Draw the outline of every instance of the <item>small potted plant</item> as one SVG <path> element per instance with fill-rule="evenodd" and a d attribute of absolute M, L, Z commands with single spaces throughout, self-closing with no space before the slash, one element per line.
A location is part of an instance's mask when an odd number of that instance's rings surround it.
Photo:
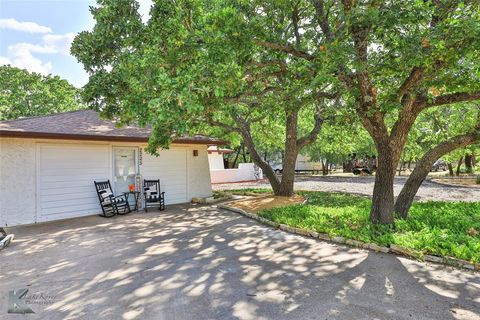
<path fill-rule="evenodd" d="M 129 187 L 129 191 L 131 192 L 135 191 L 135 185 L 133 184 L 129 184 L 128 187 Z"/>

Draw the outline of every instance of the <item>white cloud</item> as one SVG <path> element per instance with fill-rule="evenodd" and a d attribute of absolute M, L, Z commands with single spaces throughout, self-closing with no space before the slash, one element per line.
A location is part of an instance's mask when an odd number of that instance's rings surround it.
<path fill-rule="evenodd" d="M 68 33 L 61 35 L 53 34 L 45 35 L 42 39 L 45 46 L 53 49 L 57 52 L 62 54 L 69 55 L 70 53 L 70 47 L 72 42 L 76 35 L 75 33 Z"/>
<path fill-rule="evenodd" d="M 26 69 L 31 72 L 35 72 L 40 73 L 46 75 L 50 73 L 52 69 L 52 62 L 44 62 L 39 59 L 34 57 L 32 53 L 55 53 L 55 51 L 50 48 L 38 45 L 31 44 L 27 43 L 18 43 L 8 47 L 8 57 L 3 57 L 0 61 L 1 64 L 9 64 L 19 68 Z"/>
<path fill-rule="evenodd" d="M 42 43 L 40 44 L 24 43 L 24 42 L 11 45 L 8 48 L 8 52 L 6 57 L 0 57 L 0 65 L 4 65 L 9 64 L 19 68 L 26 69 L 31 72 L 37 72 L 46 75 L 52 72 L 52 65 L 51 61 L 45 62 L 33 55 L 36 54 L 58 54 L 69 55 L 70 46 L 76 34 L 74 33 L 67 33 L 62 35 L 56 34 L 50 34 L 42 36 Z"/>
<path fill-rule="evenodd" d="M 7 19 L 0 19 L 0 29 L 8 29 L 26 32 L 31 33 L 49 33 L 53 30 L 49 27 L 43 26 L 33 22 L 21 22 L 15 19 L 11 18 Z"/>
<path fill-rule="evenodd" d="M 0 56 L 0 65 L 8 65 L 10 64 L 11 66 L 12 62 L 6 57 Z"/>

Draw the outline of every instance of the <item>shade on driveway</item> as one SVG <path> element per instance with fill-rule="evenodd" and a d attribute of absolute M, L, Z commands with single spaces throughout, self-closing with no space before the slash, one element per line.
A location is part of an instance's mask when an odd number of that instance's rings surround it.
<path fill-rule="evenodd" d="M 20 319 L 21 315 L 7 314 L 8 291 L 27 288 L 29 305 L 35 313 L 24 315 L 26 319 L 304 319 L 480 319 L 480 274 L 416 262 L 390 255 L 371 252 L 305 238 L 265 227 L 236 214 L 212 207 L 183 205 L 169 207 L 167 211 L 133 214 L 106 220 L 98 217 L 89 217 L 11 229 L 17 237 L 10 247 L 0 252 L 0 319 Z"/>

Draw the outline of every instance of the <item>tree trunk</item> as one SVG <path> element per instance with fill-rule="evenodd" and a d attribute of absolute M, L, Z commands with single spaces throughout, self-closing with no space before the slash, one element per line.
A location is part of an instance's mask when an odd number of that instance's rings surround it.
<path fill-rule="evenodd" d="M 396 165 L 392 164 L 395 162 L 390 152 L 384 150 L 379 148 L 378 161 L 378 165 L 375 177 L 375 183 L 373 192 L 371 213 L 370 214 L 370 220 L 375 223 L 386 224 L 392 224 L 394 221 L 394 197 L 393 186 L 395 174 L 395 169 Z"/>
<path fill-rule="evenodd" d="M 401 176 L 402 171 L 404 170 L 405 162 L 403 159 L 400 164 L 398 172 L 398 176 Z"/>
<path fill-rule="evenodd" d="M 413 202 L 415 196 L 422 183 L 428 175 L 434 162 L 444 155 L 458 148 L 467 146 L 476 142 L 478 138 L 476 133 L 469 133 L 471 134 L 462 135 L 454 137 L 444 142 L 427 152 L 417 163 L 417 165 L 409 177 L 406 183 L 402 189 L 395 203 L 395 212 L 399 213 L 402 218 L 407 218 L 409 210 Z M 449 162 L 449 169 L 453 175 L 453 168 Z"/>
<path fill-rule="evenodd" d="M 237 161 L 243 145 L 243 144 L 242 142 L 242 146 L 239 146 L 235 157 L 232 166 L 231 164 L 231 168 L 235 168 Z"/>
<path fill-rule="evenodd" d="M 324 161 L 323 159 L 321 160 L 322 166 L 322 175 L 326 176 L 327 174 L 328 176 L 328 170 L 327 161 Z"/>
<path fill-rule="evenodd" d="M 465 154 L 465 158 L 464 156 L 465 161 L 466 173 L 470 174 L 473 173 L 473 155 L 471 154 Z"/>
<path fill-rule="evenodd" d="M 285 158 L 283 162 L 282 178 L 281 180 L 280 187 L 278 191 L 274 192 L 276 196 L 292 196 L 294 193 L 295 168 L 296 159 L 298 154 L 291 152 L 290 156 Z M 288 154 L 288 152 L 285 153 Z"/>
<path fill-rule="evenodd" d="M 261 156 L 257 151 L 251 133 L 250 123 L 249 123 L 239 115 L 233 116 L 239 128 L 236 130 L 242 135 L 245 147 L 249 150 L 251 159 L 261 168 L 271 184 L 274 194 L 278 196 L 292 196 L 294 193 L 295 167 L 298 154 L 303 147 L 316 141 L 318 135 L 320 131 L 323 121 L 318 109 L 314 116 L 315 121 L 313 129 L 305 136 L 298 138 L 298 109 L 295 110 L 286 110 L 286 132 L 285 147 L 282 165 L 283 164 L 281 181 L 272 168 Z"/>
<path fill-rule="evenodd" d="M 275 195 L 280 196 L 292 196 L 294 192 L 295 167 L 297 158 L 299 151 L 297 147 L 297 143 L 298 115 L 298 111 L 292 111 L 286 115 L 286 131 L 285 148 L 285 152 L 283 160 L 282 177 L 279 190 L 275 192 Z"/>
<path fill-rule="evenodd" d="M 452 163 L 450 162 L 448 162 L 447 165 L 449 172 L 449 176 L 454 176 L 454 172 Z"/>
<path fill-rule="evenodd" d="M 463 157 L 462 155 L 458 161 L 457 167 L 456 170 L 456 176 L 459 176 L 460 175 L 461 167 L 461 166 L 463 162 Z"/>
<path fill-rule="evenodd" d="M 245 148 L 243 144 L 242 145 L 242 151 L 243 159 L 244 163 L 247 163 L 246 154 Z"/>

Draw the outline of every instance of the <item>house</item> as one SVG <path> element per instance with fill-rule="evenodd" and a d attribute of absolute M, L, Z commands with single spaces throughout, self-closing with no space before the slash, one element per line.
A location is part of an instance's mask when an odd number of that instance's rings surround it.
<path fill-rule="evenodd" d="M 260 168 L 252 163 L 239 163 L 237 168 L 225 168 L 224 154 L 231 154 L 233 151 L 229 149 L 222 149 L 217 146 L 210 146 L 207 150 L 208 154 L 210 173 L 211 179 L 211 183 L 227 183 L 258 180 L 263 178 L 263 174 Z"/>
<path fill-rule="evenodd" d="M 131 126 L 117 128 L 114 122 L 100 118 L 97 112 L 90 110 L 83 110 L 38 117 L 0 122 L 0 226 L 9 226 L 41 222 L 97 214 L 101 212 L 93 181 L 110 179 L 115 195 L 128 190 L 128 186 L 139 176 L 146 179 L 160 179 L 162 191 L 165 191 L 165 204 L 172 204 L 188 202 L 194 197 L 208 197 L 212 195 L 207 150 L 208 145 L 223 145 L 224 141 L 203 136 L 185 137 L 175 139 L 168 150 L 159 150 L 159 157 L 144 152 L 150 133 L 150 129 Z"/>
<path fill-rule="evenodd" d="M 295 172 L 316 172 L 321 171 L 323 167 L 322 162 L 316 161 L 312 161 L 308 155 L 298 154 L 295 164 Z M 282 161 L 283 155 L 280 153 L 275 153 L 269 158 L 268 162 L 274 171 L 278 173 L 281 173 L 283 169 L 282 165 Z"/>

